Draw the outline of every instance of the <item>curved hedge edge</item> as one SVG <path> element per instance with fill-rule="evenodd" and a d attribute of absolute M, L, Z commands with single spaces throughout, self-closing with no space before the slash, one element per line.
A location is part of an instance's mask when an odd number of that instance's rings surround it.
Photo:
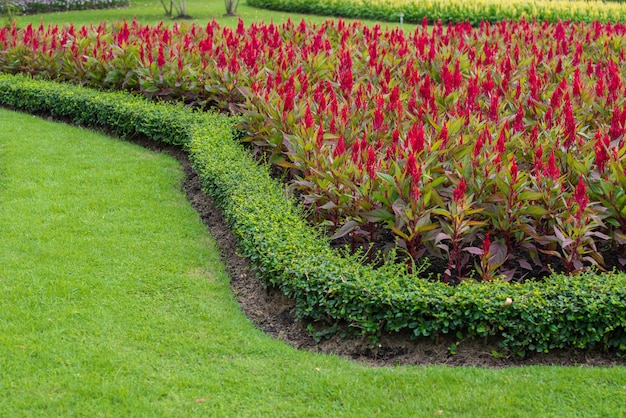
<path fill-rule="evenodd" d="M 555 274 L 543 283 L 510 284 L 501 282 L 481 284 L 465 283 L 455 287 L 416 278 L 404 273 L 401 268 L 389 265 L 377 270 L 338 256 L 312 226 L 307 225 L 296 206 L 285 198 L 281 187 L 269 177 L 267 167 L 258 166 L 243 147 L 233 139 L 234 120 L 216 114 L 193 112 L 182 107 L 148 102 L 144 99 L 122 93 L 103 93 L 79 87 L 34 80 L 19 76 L 0 75 L 0 104 L 34 113 L 50 113 L 85 126 L 106 127 L 123 136 L 141 133 L 155 140 L 184 145 L 207 190 L 221 207 L 245 251 L 267 282 L 276 285 L 296 301 L 297 316 L 301 319 L 324 320 L 333 325 L 346 322 L 354 329 L 374 337 L 383 331 L 412 330 L 415 337 L 460 332 L 466 337 L 498 336 L 502 348 L 522 355 L 526 351 L 546 351 L 556 348 L 606 348 L 626 350 L 626 274 L 585 274 L 573 278 Z"/>
<path fill-rule="evenodd" d="M 595 21 L 608 22 L 624 21 L 626 17 L 626 7 L 620 2 L 586 1 L 558 1 L 526 2 L 515 1 L 511 3 L 503 2 L 472 2 L 437 0 L 428 2 L 414 1 L 409 4 L 399 4 L 386 0 L 371 1 L 363 0 L 360 4 L 356 1 L 336 0 L 246 0 L 249 6 L 270 10 L 349 18 L 391 22 L 398 22 L 402 13 L 404 23 L 421 24 L 425 17 L 431 24 L 440 21 L 444 24 L 466 22 L 476 26 L 483 22 L 495 23 L 504 20 L 536 19 L 540 21 L 558 22 L 558 19 L 590 23 Z"/>

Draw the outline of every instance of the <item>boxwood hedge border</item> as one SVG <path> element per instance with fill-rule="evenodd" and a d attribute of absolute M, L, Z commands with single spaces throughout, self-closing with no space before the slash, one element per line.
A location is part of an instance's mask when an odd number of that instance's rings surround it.
<path fill-rule="evenodd" d="M 235 119 L 215 113 L 202 113 L 179 106 L 154 102 L 122 92 L 102 92 L 76 86 L 32 79 L 24 76 L 0 75 L 0 105 L 33 114 L 47 114 L 85 127 L 103 128 L 123 138 L 141 134 L 151 139 L 181 146 L 186 150 L 208 193 L 215 199 L 239 239 L 245 255 L 249 257 L 267 284 L 276 286 L 295 301 L 297 318 L 323 322 L 328 330 L 341 326 L 376 339 L 382 332 L 408 330 L 416 337 L 461 333 L 463 338 L 495 337 L 504 350 L 521 355 L 531 351 L 545 352 L 559 348 L 597 348 L 614 351 L 626 351 L 626 275 L 614 273 L 595 274 L 590 272 L 574 277 L 553 274 L 541 283 L 531 281 L 521 284 L 499 282 L 462 284 L 454 287 L 438 282 L 416 278 L 394 264 L 386 264 L 377 269 L 358 263 L 356 259 L 341 257 L 317 230 L 305 222 L 301 209 L 286 197 L 282 186 L 269 176 L 269 167 L 257 164 L 236 139 Z"/>

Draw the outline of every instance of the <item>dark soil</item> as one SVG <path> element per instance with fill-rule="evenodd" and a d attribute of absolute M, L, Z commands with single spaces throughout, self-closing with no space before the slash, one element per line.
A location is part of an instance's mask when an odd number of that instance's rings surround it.
<path fill-rule="evenodd" d="M 465 340 L 459 344 L 454 355 L 449 349 L 456 341 L 448 336 L 439 340 L 426 338 L 411 340 L 408 334 L 398 333 L 383 335 L 375 346 L 368 338 L 333 336 L 318 342 L 307 332 L 307 324 L 295 321 L 293 311 L 294 303 L 275 289 L 266 289 L 261 281 L 253 272 L 249 261 L 239 255 L 237 241 L 211 198 L 202 191 L 199 179 L 192 167 L 185 152 L 178 148 L 142 139 L 133 141 L 153 151 L 166 152 L 181 162 L 185 175 L 185 180 L 182 186 L 189 200 L 200 215 L 208 230 L 217 242 L 223 262 L 231 278 L 231 289 L 242 309 L 258 328 L 274 338 L 281 340 L 296 348 L 318 353 L 329 353 L 374 366 L 403 365 L 433 365 L 500 367 L 523 365 L 576 365 L 599 366 L 626 365 L 626 358 L 620 358 L 616 354 L 589 350 L 556 350 L 547 354 L 531 353 L 524 358 L 502 354 L 495 340 Z"/>

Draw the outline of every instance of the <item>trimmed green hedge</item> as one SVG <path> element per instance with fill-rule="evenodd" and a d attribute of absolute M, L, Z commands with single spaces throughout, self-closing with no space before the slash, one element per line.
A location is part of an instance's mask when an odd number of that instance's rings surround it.
<path fill-rule="evenodd" d="M 130 0 L 9 0 L 0 2 L 0 14 L 8 13 L 9 15 L 20 14 L 30 14 L 56 12 L 61 12 L 78 10 L 101 9 L 121 7 L 126 7 L 130 4 Z"/>
<path fill-rule="evenodd" d="M 587 22 L 599 21 L 604 22 L 626 21 L 626 5 L 612 2 L 577 0 L 573 1 L 565 0 L 478 0 L 474 1 L 452 0 L 432 0 L 428 1 L 412 0 L 248 0 L 249 6 L 274 10 L 350 18 L 395 22 L 399 22 L 401 13 L 405 23 L 421 23 L 425 18 L 432 23 L 440 20 L 444 23 L 468 22 L 473 25 L 478 25 L 481 21 L 496 22 L 509 19 L 516 20 L 522 19 L 555 22 L 559 19 L 572 21 Z"/>
<path fill-rule="evenodd" d="M 566 347 L 626 350 L 626 274 L 586 274 L 573 278 L 557 275 L 547 278 L 544 283 L 509 284 L 504 282 L 476 283 L 465 282 L 456 287 L 424 280 L 408 274 L 401 267 L 389 264 L 377 269 L 359 264 L 356 259 L 340 257 L 317 231 L 306 223 L 296 205 L 285 198 L 282 186 L 270 178 L 267 167 L 259 166 L 234 137 L 234 120 L 218 114 L 195 112 L 183 107 L 153 102 L 123 93 L 99 92 L 80 87 L 33 80 L 22 76 L 0 75 L 0 104 L 35 114 L 49 114 L 89 127 L 104 127 L 123 137 L 141 134 L 158 141 L 182 145 L 187 151 L 207 190 L 219 204 L 240 240 L 242 247 L 267 282 L 277 286 L 296 301 L 297 316 L 302 319 L 319 320 L 331 329 L 338 325 L 347 325 L 352 329 L 374 338 L 384 331 L 411 330 L 416 337 L 462 333 L 465 338 L 493 336 L 499 339 L 502 348 L 521 355 L 528 351 L 543 351 Z"/>

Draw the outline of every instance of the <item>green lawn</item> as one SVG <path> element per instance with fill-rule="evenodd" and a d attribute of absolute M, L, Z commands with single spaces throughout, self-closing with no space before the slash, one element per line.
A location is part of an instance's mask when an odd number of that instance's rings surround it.
<path fill-rule="evenodd" d="M 114 21 L 119 21 L 123 19 L 132 20 L 135 16 L 139 22 L 145 24 L 156 24 L 162 21 L 170 25 L 175 21 L 165 16 L 163 8 L 158 0 L 131 0 L 131 6 L 127 8 L 103 10 L 93 10 L 51 13 L 17 17 L 16 21 L 19 26 L 23 27 L 30 23 L 34 25 L 53 23 L 72 22 L 78 25 L 94 23 L 95 24 L 103 20 Z M 204 26 L 209 20 L 216 19 L 222 25 L 233 27 L 237 25 L 240 17 L 247 24 L 261 21 L 278 23 L 284 23 L 288 18 L 297 23 L 304 18 L 309 21 L 320 23 L 326 21 L 329 17 L 306 15 L 296 13 L 276 12 L 248 7 L 245 0 L 241 0 L 238 10 L 239 17 L 223 17 L 226 11 L 223 0 L 187 0 L 187 12 L 194 18 L 186 22 L 195 22 Z M 386 22 L 380 22 L 382 28 L 399 26 Z M 403 29 L 412 30 L 417 26 L 404 24 Z M 355 19 L 344 19 L 349 22 Z M 176 22 L 185 22 L 181 19 Z M 368 22 L 374 24 L 377 22 Z"/>
<path fill-rule="evenodd" d="M 399 416 L 508 416 L 517 417 L 626 416 L 626 367 L 604 368 L 523 367 L 494 370 L 468 367 L 407 367 L 371 368 L 334 357 L 300 352 L 257 331 L 241 312 L 228 288 L 228 281 L 214 243 L 181 191 L 182 172 L 177 162 L 134 145 L 75 128 L 0 109 L 0 349 L 0 416 L 316 416 Z M 136 3 L 130 9 L 45 15 L 45 22 L 73 21 L 79 23 L 139 15 L 144 24 L 161 20 L 159 3 Z M 222 13 L 223 1 L 189 2 L 189 12 L 203 22 Z M 281 21 L 286 15 L 248 9 L 243 3 L 239 9 L 244 18 Z M 237 20 L 220 18 L 221 23 L 235 24 Z M 41 15 L 27 18 L 38 24 Z"/>

